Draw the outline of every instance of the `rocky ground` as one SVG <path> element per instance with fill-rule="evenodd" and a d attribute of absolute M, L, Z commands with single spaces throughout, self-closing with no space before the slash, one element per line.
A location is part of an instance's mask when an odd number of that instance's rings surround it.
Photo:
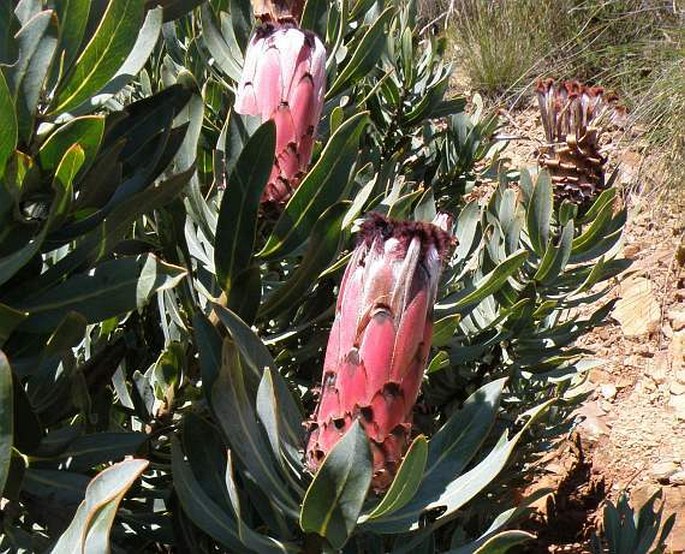
<path fill-rule="evenodd" d="M 676 513 L 678 517 L 668 545 L 673 553 L 685 552 L 685 194 L 685 181 L 679 195 L 671 190 L 668 194 L 660 181 L 659 157 L 640 145 L 639 129 L 629 136 L 624 132 L 615 132 L 606 148 L 612 160 L 621 164 L 621 184 L 630 211 L 623 244 L 623 255 L 634 262 L 630 270 L 617 279 L 612 294 L 618 300 L 608 323 L 583 339 L 582 343 L 601 364 L 591 371 L 584 386 L 592 395 L 578 414 L 580 423 L 576 434 L 562 445 L 548 460 L 546 473 L 537 486 L 550 486 L 556 490 L 555 496 L 539 504 L 539 540 L 535 552 L 586 552 L 589 534 L 599 521 L 605 499 L 616 500 L 622 491 L 629 491 L 633 505 L 641 506 L 657 489 L 663 489 L 665 514 Z M 536 110 L 530 107 L 520 113 L 502 113 L 508 122 L 503 132 L 516 137 L 506 152 L 515 167 L 534 163 L 539 130 Z"/>
<path fill-rule="evenodd" d="M 584 420 L 580 427 L 580 434 L 594 468 L 607 481 L 610 498 L 625 490 L 630 491 L 633 504 L 640 505 L 662 486 L 666 512 L 676 512 L 679 517 L 668 544 L 673 552 L 685 552 L 685 274 L 683 266 L 685 224 L 682 203 L 675 211 L 672 204 L 641 198 L 631 210 L 625 238 L 624 255 L 635 260 L 631 270 L 621 277 L 613 294 L 619 298 L 608 325 L 585 337 L 584 344 L 604 364 L 589 374 L 589 384 L 594 390 L 593 396 L 580 412 Z"/>

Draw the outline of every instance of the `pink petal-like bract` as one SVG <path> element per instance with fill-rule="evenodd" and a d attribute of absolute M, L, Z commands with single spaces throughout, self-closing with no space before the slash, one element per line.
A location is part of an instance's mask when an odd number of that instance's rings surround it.
<path fill-rule="evenodd" d="M 418 395 L 432 339 L 432 312 L 443 261 L 454 240 L 448 232 L 430 223 L 392 220 L 373 213 L 362 226 L 361 237 L 343 276 L 325 358 L 319 403 L 310 423 L 311 432 L 306 455 L 309 468 L 315 471 L 323 459 L 355 420 L 359 420 L 368 435 L 373 455 L 374 473 L 372 486 L 378 493 L 386 490 L 393 478 L 410 441 L 413 408 Z"/>
<path fill-rule="evenodd" d="M 273 168 L 262 201 L 279 204 L 286 202 L 307 171 L 311 158 L 314 139 L 324 103 L 325 84 L 325 49 L 319 38 L 312 32 L 300 29 L 291 21 L 265 23 L 258 27 L 251 39 L 247 49 L 243 70 L 236 94 L 235 109 L 238 113 L 260 117 L 262 121 L 272 120 L 276 123 L 277 144 Z"/>

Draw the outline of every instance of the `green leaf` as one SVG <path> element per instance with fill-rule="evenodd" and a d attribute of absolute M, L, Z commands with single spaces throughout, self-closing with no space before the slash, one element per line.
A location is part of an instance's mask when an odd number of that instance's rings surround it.
<path fill-rule="evenodd" d="M 463 312 L 469 308 L 477 304 L 500 289 L 512 275 L 518 271 L 528 257 L 528 253 L 524 250 L 520 250 L 511 255 L 504 260 L 494 269 L 480 280 L 475 286 L 473 290 L 467 289 L 453 295 L 449 296 L 436 306 L 436 311 L 444 311 L 451 310 Z"/>
<path fill-rule="evenodd" d="M 525 543 L 536 538 L 535 535 L 522 531 L 516 530 L 509 530 L 500 533 L 490 538 L 475 551 L 470 544 L 465 547 L 447 551 L 446 554 L 504 554 L 509 551 L 512 547 Z"/>
<path fill-rule="evenodd" d="M 444 317 L 435 322 L 432 341 L 432 346 L 439 348 L 448 345 L 451 341 L 458 327 L 461 320 L 461 314 L 452 314 Z"/>
<path fill-rule="evenodd" d="M 63 461 L 65 467 L 72 471 L 80 472 L 89 470 L 93 467 L 104 463 L 120 461 L 124 456 L 136 454 L 146 442 L 148 438 L 144 433 L 136 432 L 102 432 L 82 436 L 77 438 L 70 443 L 68 448 L 58 458 Z"/>
<path fill-rule="evenodd" d="M 53 549 L 51 554 L 72 554 L 76 552 L 109 552 L 109 535 L 119 504 L 130 487 L 140 476 L 150 463 L 146 460 L 129 459 L 118 463 L 102 471 L 91 481 L 86 490 L 85 498 L 79 507 L 71 523 L 61 536 Z"/>
<path fill-rule="evenodd" d="M 184 455 L 177 438 L 173 436 L 171 444 L 173 482 L 175 491 L 178 495 L 182 508 L 192 522 L 211 537 L 236 553 L 243 551 L 244 545 L 240 539 L 235 521 L 231 514 L 216 503 L 212 499 L 204 490 L 196 478 L 188 463 L 184 461 Z"/>
<path fill-rule="evenodd" d="M 19 22 L 15 16 L 14 11 L 14 3 L 10 2 L 4 2 L 0 4 L 0 65 L 11 65 L 16 61 L 18 54 L 15 36 Z"/>
<path fill-rule="evenodd" d="M 530 417 L 521 431 L 511 438 L 507 440 L 507 432 L 503 433 L 497 443 L 484 458 L 468 471 L 451 480 L 442 487 L 438 496 L 425 506 L 426 510 L 440 509 L 441 513 L 435 520 L 437 526 L 453 517 L 454 513 L 477 495 L 494 480 L 504 468 L 519 441 L 531 423 L 551 405 L 557 399 L 553 399 L 530 410 L 526 414 Z"/>
<path fill-rule="evenodd" d="M 261 303 L 262 295 L 262 277 L 260 268 L 256 265 L 252 265 L 240 272 L 233 280 L 231 287 L 231 292 L 227 302 L 227 307 L 249 324 L 254 323 Z"/>
<path fill-rule="evenodd" d="M 579 219 L 580 224 L 588 224 L 598 217 L 601 211 L 605 208 L 607 204 L 614 204 L 617 192 L 617 188 L 611 187 L 601 193 L 595 200 L 587 211 Z"/>
<path fill-rule="evenodd" d="M 70 213 L 74 198 L 73 182 L 84 163 L 85 159 L 85 155 L 83 150 L 80 145 L 74 144 L 64 155 L 57 168 L 52 184 L 55 194 L 47 224 L 47 228 L 55 228 L 60 226 Z"/>
<path fill-rule="evenodd" d="M 548 284 L 554 281 L 564 269 L 569 260 L 571 253 L 574 234 L 574 224 L 573 220 L 569 220 L 564 226 L 557 245 L 554 245 L 551 241 L 548 243 L 546 251 L 534 276 L 535 280 L 544 284 Z"/>
<path fill-rule="evenodd" d="M 240 49 L 244 52 L 247 48 L 254 24 L 253 10 L 251 4 L 248 0 L 230 0 L 230 16 L 231 24 L 236 42 Z"/>
<path fill-rule="evenodd" d="M 306 532 L 316 533 L 326 538 L 335 549 L 340 549 L 354 530 L 372 479 L 372 460 L 367 436 L 358 421 L 356 421 L 328 454 L 321 465 L 304 498 L 300 515 L 300 526 Z"/>
<path fill-rule="evenodd" d="M 277 471 L 273 463 L 270 449 L 265 442 L 251 401 L 246 390 L 241 358 L 235 344 L 228 337 L 223 344 L 221 370 L 212 388 L 212 406 L 225 437 L 244 465 L 250 468 L 250 473 L 263 492 L 271 496 L 274 500 L 286 513 L 297 514 L 297 504 L 287 489 L 284 481 Z"/>
<path fill-rule="evenodd" d="M 394 533 L 410 531 L 419 527 L 421 514 L 444 493 L 447 486 L 459 476 L 476 454 L 488 435 L 494 423 L 506 379 L 501 379 L 487 384 L 470 396 L 459 411 L 455 412 L 433 437 L 429 444 L 428 459 L 421 483 L 412 500 L 400 510 L 364 525 L 374 531 L 382 533 Z"/>
<path fill-rule="evenodd" d="M 204 0 L 146 0 L 146 4 L 150 7 L 155 6 L 161 6 L 163 9 L 164 19 L 164 23 L 175 20 L 185 15 L 204 2 Z"/>
<path fill-rule="evenodd" d="M 592 218 L 589 218 L 586 213 L 586 220 L 590 223 L 583 233 L 578 237 L 573 240 L 573 254 L 575 255 L 587 252 L 603 238 L 605 237 L 607 230 L 611 228 L 612 218 L 614 209 L 613 204 L 615 193 L 615 189 L 611 189 L 604 192 L 595 202 L 592 207 L 594 213 Z"/>
<path fill-rule="evenodd" d="M 217 25 L 213 11 L 210 3 L 204 3 L 201 9 L 201 22 L 204 42 L 216 65 L 233 81 L 239 82 L 241 74 L 242 60 L 236 59 L 235 50 L 231 48 L 222 35 Z"/>
<path fill-rule="evenodd" d="M 231 174 L 227 180 L 227 184 L 219 212 L 214 249 L 215 264 L 218 281 L 223 290 L 229 294 L 232 280 L 241 271 L 248 266 L 253 253 L 257 224 L 257 218 L 262 194 L 271 172 L 276 143 L 276 129 L 273 121 L 268 121 L 260 127 L 250 139 L 241 153 Z"/>
<path fill-rule="evenodd" d="M 15 15 L 22 25 L 26 25 L 29 20 L 40 12 L 43 4 L 41 0 L 18 0 L 13 2 L 16 6 L 14 10 Z"/>
<path fill-rule="evenodd" d="M 8 83 L 13 91 L 16 103 L 16 111 L 19 128 L 19 136 L 27 140 L 33 132 L 33 123 L 38 105 L 47 75 L 55 53 L 58 32 L 55 19 L 52 11 L 47 10 L 41 12 L 30 18 L 17 34 L 16 39 L 19 46 L 19 59 L 8 72 Z"/>
<path fill-rule="evenodd" d="M 364 112 L 350 117 L 331 137 L 315 166 L 308 173 L 286 206 L 265 246 L 258 256 L 268 259 L 284 256 L 292 252 L 306 241 L 311 235 L 311 230 L 321 214 L 341 197 L 349 181 L 351 170 L 358 155 L 359 139 L 368 121 L 368 114 Z"/>
<path fill-rule="evenodd" d="M 195 413 L 189 412 L 183 417 L 182 436 L 182 445 L 189 465 L 198 484 L 214 503 L 226 512 L 230 512 L 230 501 L 224 482 L 224 475 L 226 471 L 226 450 L 218 428 L 208 421 Z"/>
<path fill-rule="evenodd" d="M 311 30 L 321 37 L 325 37 L 326 33 L 328 14 L 328 6 L 326 3 L 319 0 L 306 0 L 302 15 L 300 24 L 303 29 Z"/>
<path fill-rule="evenodd" d="M 231 110 L 227 118 L 219 138 L 216 149 L 221 153 L 225 164 L 225 170 L 227 174 L 231 174 L 240 154 L 251 137 L 261 125 L 260 118 L 255 116 L 243 116 L 232 110 Z M 220 183 L 224 176 L 219 170 L 215 176 L 216 181 Z"/>
<path fill-rule="evenodd" d="M 222 341 L 221 336 L 218 331 L 205 315 L 198 311 L 193 318 L 193 327 L 195 340 L 199 354 L 199 358 L 200 370 L 203 383 L 203 392 L 209 404 L 211 405 L 211 391 L 215 381 L 218 376 L 221 365 L 221 357 Z"/>
<path fill-rule="evenodd" d="M 63 53 L 61 61 L 64 70 L 68 70 L 78 54 L 82 43 L 86 28 L 91 5 L 91 0 L 56 0 L 55 7 L 59 22 L 60 32 L 58 51 Z"/>
<path fill-rule="evenodd" d="M 43 230 L 37 235 L 32 238 L 27 244 L 6 257 L 0 258 L 0 286 L 9 280 L 36 255 L 40 248 L 47 232 L 47 225 Z"/>
<path fill-rule="evenodd" d="M 384 46 L 387 40 L 387 33 L 386 26 L 392 18 L 395 10 L 389 6 L 371 25 L 357 45 L 349 60 L 342 69 L 327 93 L 325 97 L 330 98 L 341 92 L 351 84 L 363 76 L 366 76 L 377 63 L 384 51 Z"/>
<path fill-rule="evenodd" d="M 459 242 L 456 248 L 454 256 L 456 260 L 464 260 L 471 252 L 475 248 L 480 237 L 478 236 L 480 213 L 480 209 L 477 201 L 470 201 L 460 212 L 457 219 L 455 232 L 455 236 L 458 237 Z"/>
<path fill-rule="evenodd" d="M 13 397 L 12 374 L 9 362 L 3 351 L 0 349 L 0 498 L 4 490 L 7 477 L 8 477 L 12 455 L 13 437 Z"/>
<path fill-rule="evenodd" d="M 459 97 L 446 100 L 442 100 L 433 110 L 430 117 L 435 119 L 450 116 L 459 113 L 464 112 L 467 103 L 465 97 Z"/>
<path fill-rule="evenodd" d="M 89 480 L 87 476 L 63 470 L 36 469 L 30 467 L 25 470 L 22 491 L 41 499 L 48 499 L 52 502 L 56 502 L 66 509 L 75 511 L 83 499 Z"/>
<path fill-rule="evenodd" d="M 304 438 L 301 433 L 293 436 L 286 417 L 283 413 L 280 391 L 276 388 L 272 370 L 266 367 L 257 392 L 256 403 L 256 413 L 265 430 L 273 453 L 276 459 L 282 467 L 286 476 L 289 476 L 292 468 L 297 475 L 304 475 L 304 468 L 300 453 L 304 448 Z M 299 483 L 295 483 L 294 487 L 299 490 Z M 291 466 L 290 468 L 286 467 L 286 462 Z M 304 489 L 297 492 L 304 493 Z"/>
<path fill-rule="evenodd" d="M 137 38 L 143 18 L 144 0 L 118 0 L 109 4 L 94 34 L 75 63 L 73 68 L 58 89 L 52 103 L 51 113 L 55 114 L 68 111 L 77 107 L 109 82 L 126 59 L 132 50 Z"/>
<path fill-rule="evenodd" d="M 213 304 L 213 308 L 235 342 L 243 358 L 247 363 L 255 377 L 261 381 L 263 373 L 266 368 L 270 369 L 276 393 L 278 398 L 280 411 L 284 418 L 284 425 L 287 425 L 288 433 L 296 443 L 302 442 L 302 414 L 289 389 L 285 380 L 278 371 L 269 351 L 264 344 L 251 328 L 235 314 L 228 309 L 217 304 Z"/>
<path fill-rule="evenodd" d="M 312 235 L 316 240 L 311 241 L 301 262 L 291 277 L 280 286 L 263 304 L 259 315 L 263 318 L 267 318 L 284 310 L 298 306 L 302 298 L 316 281 L 317 277 L 334 261 L 338 252 L 342 233 L 342 222 L 350 206 L 350 202 L 339 202 L 328 209 L 323 213 L 312 229 Z"/>
<path fill-rule="evenodd" d="M 158 42 L 163 22 L 163 15 L 162 8 L 147 11 L 146 16 L 135 43 L 128 56 L 110 80 L 102 87 L 96 91 L 97 93 L 72 111 L 72 113 L 83 113 L 92 111 L 103 106 L 139 74 L 144 67 Z"/>
<path fill-rule="evenodd" d="M 262 377 L 263 369 L 267 367 L 275 369 L 276 367 L 269 351 L 262 341 L 246 323 L 238 316 L 234 312 L 219 304 L 213 304 L 213 308 L 220 320 L 226 328 L 240 350 L 241 353 L 247 362 L 251 371 L 258 380 Z"/>
<path fill-rule="evenodd" d="M 28 315 L 28 313 L 12 309 L 10 307 L 0 303 L 0 347 L 4 344 L 11 334 Z"/>
<path fill-rule="evenodd" d="M 405 124 L 410 125 L 416 125 L 427 118 L 434 118 L 433 111 L 440 103 L 445 94 L 449 84 L 451 76 L 451 72 L 447 72 L 443 78 L 436 83 L 429 87 L 421 99 L 406 116 Z"/>
<path fill-rule="evenodd" d="M 612 250 L 616 245 L 622 236 L 627 218 L 627 211 L 623 209 L 619 211 L 616 217 L 612 218 L 605 230 L 605 234 L 592 244 L 589 249 L 581 253 L 572 253 L 568 263 L 577 264 L 591 262 Z M 615 254 L 610 257 L 615 257 Z"/>
<path fill-rule="evenodd" d="M 228 450 L 226 473 L 225 476 L 226 487 L 231 500 L 234 516 L 236 520 L 240 539 L 244 544 L 246 548 L 253 552 L 263 553 L 267 554 L 272 553 L 285 553 L 287 552 L 300 553 L 301 549 L 295 545 L 289 545 L 280 542 L 271 537 L 264 536 L 247 526 L 243 521 L 240 499 L 237 485 L 234 476 L 234 466 L 232 452 Z"/>
<path fill-rule="evenodd" d="M 0 127 L 0 180 L 4 176 L 6 164 L 12 153 L 16 147 L 18 138 L 18 127 L 13 99 L 6 80 L 1 70 L 0 73 L 0 111 L 3 115 L 3 123 Z"/>
<path fill-rule="evenodd" d="M 46 173 L 55 171 L 60 162 L 67 152 L 73 145 L 78 144 L 83 150 L 86 163 L 83 169 L 86 170 L 95 159 L 101 144 L 105 127 L 105 118 L 101 116 L 87 116 L 73 119 L 53 132 L 42 145 L 38 153 L 38 158 L 41 167 Z"/>
<path fill-rule="evenodd" d="M 184 455 L 177 438 L 173 436 L 171 445 L 172 461 L 172 471 L 174 479 L 174 489 L 179 498 L 182 509 L 194 524 L 205 533 L 224 546 L 234 551 L 240 551 L 243 547 L 235 522 L 228 511 L 213 501 L 204 490 L 196 478 L 190 466 L 184 459 Z"/>
<path fill-rule="evenodd" d="M 422 481 L 428 455 L 428 443 L 424 435 L 419 435 L 414 440 L 404 457 L 390 488 L 379 504 L 367 518 L 371 520 L 393 513 L 406 505 L 413 497 Z"/>
<path fill-rule="evenodd" d="M 543 170 L 538 177 L 527 212 L 527 225 L 532 247 L 539 256 L 543 256 L 545 252 L 549 239 L 550 228 L 553 205 L 553 191 L 551 181 L 548 173 Z"/>
<path fill-rule="evenodd" d="M 431 360 L 426 368 L 425 373 L 427 375 L 448 368 L 451 364 L 449 354 L 443 350 L 439 350 Z"/>
<path fill-rule="evenodd" d="M 22 331 L 37 333 L 50 332 L 69 311 L 81 313 L 89 323 L 95 323 L 140 308 L 145 305 L 156 292 L 173 288 L 186 274 L 184 269 L 164 263 L 152 255 L 145 255 L 137 258 L 127 257 L 105 262 L 99 265 L 88 274 L 75 275 L 64 282 L 44 292 L 33 296 L 25 301 L 19 308 L 29 312 L 29 316 L 21 325 Z"/>

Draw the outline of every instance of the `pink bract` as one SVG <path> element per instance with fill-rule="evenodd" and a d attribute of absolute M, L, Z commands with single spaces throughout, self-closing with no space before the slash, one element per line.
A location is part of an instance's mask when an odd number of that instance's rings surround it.
<path fill-rule="evenodd" d="M 262 201 L 284 203 L 299 184 L 311 161 L 314 140 L 324 101 L 326 76 L 325 71 L 325 49 L 321 41 L 314 33 L 300 29 L 292 23 L 269 23 L 260 26 L 253 35 L 248 46 L 243 71 L 236 94 L 235 109 L 238 113 L 260 117 L 262 121 L 273 120 L 276 125 L 277 143 L 274 164 Z"/>

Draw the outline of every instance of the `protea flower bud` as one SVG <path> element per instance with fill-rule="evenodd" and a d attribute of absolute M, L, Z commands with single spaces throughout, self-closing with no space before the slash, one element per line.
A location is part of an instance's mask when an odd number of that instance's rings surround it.
<path fill-rule="evenodd" d="M 263 122 L 272 119 L 276 125 L 276 153 L 273 169 L 264 193 L 263 201 L 278 203 L 286 201 L 301 180 L 308 167 L 312 154 L 316 130 L 323 109 L 325 86 L 325 47 L 314 33 L 299 29 L 293 22 L 286 22 L 266 23 L 257 28 L 248 45 L 243 71 L 236 95 L 235 109 L 238 113 L 260 117 Z"/>
<path fill-rule="evenodd" d="M 576 81 L 567 81 L 555 84 L 553 79 L 539 80 L 536 87 L 537 96 L 547 143 L 541 150 L 538 163 L 549 171 L 554 185 L 555 196 L 558 201 L 566 199 L 584 208 L 606 187 L 604 169 L 607 159 L 601 152 L 600 137 L 610 124 L 619 122 L 625 114 L 625 109 L 617 104 L 617 95 L 608 94 L 600 87 L 588 87 Z"/>
<path fill-rule="evenodd" d="M 443 260 L 453 241 L 450 235 L 438 227 L 429 223 L 390 220 L 374 214 L 363 224 L 359 242 L 348 265 L 340 287 L 335 318 L 330 334 L 324 364 L 320 400 L 310 425 L 311 432 L 307 450 L 307 463 L 313 471 L 355 420 L 359 420 L 368 435 L 373 455 L 374 473 L 372 485 L 377 492 L 385 490 L 390 484 L 410 440 L 413 407 L 417 398 L 431 344 L 433 326 L 431 317 Z"/>

